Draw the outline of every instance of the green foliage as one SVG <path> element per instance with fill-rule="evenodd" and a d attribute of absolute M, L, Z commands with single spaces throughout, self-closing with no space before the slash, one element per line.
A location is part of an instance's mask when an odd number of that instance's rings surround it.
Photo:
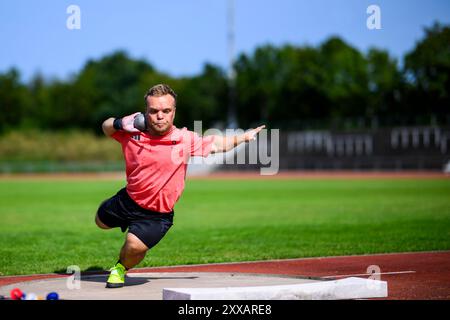
<path fill-rule="evenodd" d="M 34 130 L 28 130 L 26 131 L 11 131 L 4 135 L 0 136 L 0 159 L 3 161 L 41 161 L 45 160 L 66 162 L 71 161 L 76 161 L 80 162 L 87 161 L 122 161 L 122 155 L 120 146 L 117 142 L 110 138 L 96 136 L 92 133 L 84 131 L 52 132 L 45 132 Z"/>
<path fill-rule="evenodd" d="M 325 82 L 321 84 L 325 87 L 325 94 L 334 106 L 331 112 L 331 116 L 340 117 L 352 117 L 364 115 L 364 110 L 367 105 L 368 95 L 368 70 L 367 61 L 362 54 L 338 38 L 332 38 L 323 44 L 320 49 L 325 75 Z"/>
<path fill-rule="evenodd" d="M 30 101 L 26 87 L 20 83 L 20 72 L 14 68 L 4 74 L 0 74 L 0 133 L 3 131 L 20 125 L 23 120 L 27 118 L 26 114 L 29 109 Z"/>
<path fill-rule="evenodd" d="M 377 116 L 386 120 L 394 114 L 399 115 L 401 111 L 400 100 L 400 91 L 402 87 L 402 77 L 401 73 L 397 68 L 397 61 L 391 58 L 387 52 L 373 48 L 368 51 L 368 69 L 369 83 L 368 83 L 370 94 L 369 105 L 366 111 L 366 116 Z"/>
<path fill-rule="evenodd" d="M 80 71 L 67 81 L 46 80 L 39 73 L 27 84 L 21 83 L 19 70 L 12 69 L 0 75 L 0 134 L 15 128 L 36 128 L 52 130 L 83 128 L 101 135 L 101 121 L 111 116 L 122 116 L 145 109 L 143 97 L 148 88 L 158 83 L 168 83 L 179 95 L 175 125 L 192 128 L 194 120 L 201 120 L 205 129 L 226 122 L 230 87 L 234 88 L 233 100 L 236 106 L 239 126 L 245 128 L 263 123 L 270 127 L 285 129 L 301 129 L 307 127 L 336 127 L 373 126 L 450 124 L 450 27 L 437 24 L 425 31 L 425 36 L 405 58 L 403 70 L 399 68 L 398 62 L 385 51 L 373 48 L 366 53 L 362 53 L 337 37 L 332 37 L 317 47 L 287 45 L 280 47 L 269 45 L 259 47 L 252 54 L 242 54 L 236 59 L 235 66 L 236 77 L 234 83 L 230 82 L 223 69 L 207 63 L 199 75 L 176 78 L 158 71 L 146 61 L 130 58 L 125 51 L 117 51 L 96 60 L 89 60 Z"/>
<path fill-rule="evenodd" d="M 237 59 L 236 66 L 236 70 L 237 76 L 236 83 L 238 102 L 238 116 L 239 122 L 244 127 L 250 127 L 254 122 L 259 120 L 266 123 L 270 120 L 271 115 L 277 111 L 283 112 L 290 108 L 286 105 L 280 106 L 280 89 L 283 85 L 282 81 L 284 80 L 282 76 L 285 69 L 283 63 L 280 59 L 280 50 L 272 46 L 258 47 L 253 56 L 249 57 L 244 54 Z"/>
<path fill-rule="evenodd" d="M 111 116 L 124 116 L 143 109 L 143 97 L 145 92 L 141 91 L 139 85 L 143 77 L 148 74 L 155 74 L 154 68 L 144 61 L 130 59 L 124 52 L 119 51 L 103 58 L 98 61 L 88 61 L 83 69 L 75 80 L 72 86 L 74 100 L 68 99 L 69 115 L 70 119 L 76 123 L 83 124 L 83 127 L 99 129 L 102 121 Z"/>
<path fill-rule="evenodd" d="M 411 107 L 410 111 L 423 118 L 431 114 L 435 115 L 440 121 L 450 121 L 450 27 L 436 24 L 433 27 L 426 29 L 426 37 L 422 41 L 418 42 L 415 49 L 405 57 L 405 68 L 404 72 L 407 79 L 408 88 L 405 99 L 408 105 Z"/>
<path fill-rule="evenodd" d="M 176 114 L 176 123 L 181 127 L 185 126 L 193 130 L 194 121 L 202 120 L 204 130 L 218 122 L 226 120 L 227 92 L 227 82 L 223 71 L 219 68 L 209 64 L 205 64 L 202 74 L 189 78 L 181 78 L 174 87 L 178 96 L 178 102 Z"/>

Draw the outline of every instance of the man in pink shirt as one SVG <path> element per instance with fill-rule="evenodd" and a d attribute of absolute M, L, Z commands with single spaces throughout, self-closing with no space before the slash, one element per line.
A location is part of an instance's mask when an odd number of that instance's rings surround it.
<path fill-rule="evenodd" d="M 120 227 L 123 233 L 128 229 L 125 242 L 120 252 L 119 260 L 111 270 L 106 287 L 111 288 L 123 287 L 127 270 L 131 269 L 143 260 L 147 251 L 158 243 L 173 224 L 174 206 L 183 192 L 188 161 L 190 156 L 199 156 L 206 157 L 213 153 L 229 151 L 240 144 L 254 139 L 264 126 L 249 130 L 245 134 L 225 137 L 215 135 L 203 137 L 185 128 L 179 129 L 173 125 L 176 109 L 176 94 L 168 85 L 160 84 L 149 89 L 145 96 L 146 109 L 144 127 L 135 128 L 135 118 L 140 116 L 140 112 L 121 118 L 110 118 L 104 121 L 102 126 L 103 132 L 121 144 L 126 166 L 127 185 L 116 194 L 102 203 L 97 211 L 95 222 L 102 230 Z"/>

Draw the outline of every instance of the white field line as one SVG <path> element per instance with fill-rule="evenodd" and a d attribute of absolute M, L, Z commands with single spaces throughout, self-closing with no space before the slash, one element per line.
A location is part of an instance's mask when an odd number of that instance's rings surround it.
<path fill-rule="evenodd" d="M 411 273 L 415 273 L 417 271 L 399 271 L 395 272 L 391 272 L 375 273 L 369 273 L 357 274 L 339 275 L 324 276 L 320 276 L 320 278 L 339 278 L 344 277 L 361 276 L 365 276 L 384 275 L 403 274 Z"/>

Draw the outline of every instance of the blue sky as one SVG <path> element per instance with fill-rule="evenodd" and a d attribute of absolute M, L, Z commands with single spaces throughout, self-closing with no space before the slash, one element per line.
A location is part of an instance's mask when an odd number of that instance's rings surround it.
<path fill-rule="evenodd" d="M 225 68 L 228 64 L 226 40 L 227 36 L 227 0 L 131 0 L 127 1 L 87 0 L 56 1 L 52 0 L 0 0 L 0 73 L 14 66 L 19 69 L 25 82 L 36 72 L 41 72 L 44 76 L 64 79 L 80 70 L 89 58 L 98 58 L 119 49 L 125 50 L 134 58 L 143 58 L 158 69 L 173 76 L 192 75 L 201 72 L 204 63 L 209 62 Z M 318 45 L 332 35 L 339 36 L 363 52 L 373 46 L 387 50 L 400 61 L 404 54 L 412 49 L 417 41 L 424 37 L 423 28 L 437 21 L 450 25 L 450 0 L 318 0 L 314 1 L 298 0 L 235 0 L 235 53 L 251 53 L 256 47 L 266 44 L 281 45 L 289 43 L 295 45 Z M 366 10 L 370 4 L 377 4 L 381 10 L 382 30 L 369 30 L 366 26 L 367 15 Z M 65 23 L 69 16 L 65 11 L 70 4 L 78 5 L 81 10 L 81 30 L 68 30 Z"/>

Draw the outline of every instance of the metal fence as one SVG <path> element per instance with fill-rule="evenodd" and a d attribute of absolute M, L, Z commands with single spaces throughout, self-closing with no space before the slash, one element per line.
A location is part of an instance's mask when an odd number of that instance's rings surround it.
<path fill-rule="evenodd" d="M 314 170 L 331 169 L 338 170 L 342 169 L 359 170 L 442 170 L 450 159 L 450 128 L 438 127 L 398 127 L 386 129 L 372 129 L 352 131 L 328 131 L 324 130 L 279 132 L 279 170 L 310 169 Z M 250 163 L 236 165 L 223 165 L 221 169 L 226 170 L 239 170 L 258 169 L 264 166 Z M 257 150 L 254 145 L 248 145 L 241 152 L 245 152 L 248 157 L 254 157 Z M 270 145 L 277 141 L 270 141 L 267 150 L 271 149 Z"/>

